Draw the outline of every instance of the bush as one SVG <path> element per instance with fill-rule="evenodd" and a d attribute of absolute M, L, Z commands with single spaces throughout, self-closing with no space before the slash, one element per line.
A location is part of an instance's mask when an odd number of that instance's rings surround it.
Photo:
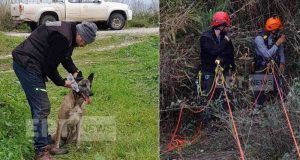
<path fill-rule="evenodd" d="M 16 31 L 29 32 L 30 30 L 29 26 L 25 23 L 22 24 L 17 26 L 16 25 L 15 26 L 11 17 L 10 10 L 8 5 L 1 5 L 0 3 L 0 30 L 3 31 Z"/>
<path fill-rule="evenodd" d="M 235 49 L 234 53 L 237 67 L 237 76 L 248 77 L 250 73 L 246 69 L 252 61 L 244 61 L 239 59 L 243 57 L 253 58 L 254 53 L 253 42 L 254 37 L 261 31 L 267 18 L 275 14 L 279 15 L 282 18 L 284 25 L 283 33 L 287 36 L 287 42 L 285 45 L 285 51 L 287 68 L 286 73 L 286 86 L 293 86 L 292 77 L 299 77 L 299 49 L 300 35 L 296 34 L 299 29 L 299 7 L 299 2 L 292 0 L 285 1 L 284 3 L 280 0 L 243 0 L 239 1 L 233 0 L 203 0 L 199 1 L 187 0 L 178 0 L 174 1 L 160 1 L 160 23 L 161 46 L 160 53 L 160 109 L 161 147 L 164 148 L 166 143 L 165 139 L 169 140 L 169 134 L 174 128 L 178 118 L 177 105 L 172 105 L 175 101 L 182 100 L 191 105 L 195 105 L 194 94 L 194 83 L 193 79 L 198 71 L 200 63 L 200 49 L 199 40 L 201 33 L 209 29 L 211 18 L 215 11 L 223 10 L 228 12 L 235 17 L 232 21 L 231 36 Z M 247 88 L 234 90 L 232 100 L 236 109 L 234 114 L 242 142 L 242 146 L 247 149 L 247 158 L 269 159 L 283 157 L 284 154 L 290 151 L 294 148 L 286 121 L 282 113 L 281 105 L 275 100 L 279 97 L 274 97 L 264 111 L 263 117 L 257 118 L 256 126 L 251 127 L 253 132 L 248 136 L 249 127 L 253 121 L 249 115 L 252 109 L 248 107 L 253 101 L 253 93 Z M 231 128 L 231 121 L 224 119 L 218 122 L 222 124 L 217 128 L 228 129 L 217 133 L 214 129 L 206 126 L 209 131 L 204 131 L 205 136 L 209 137 L 212 141 L 200 143 L 192 152 L 196 152 L 200 146 L 208 148 L 219 144 L 219 148 L 212 148 L 208 151 L 222 151 L 232 149 L 232 144 L 235 145 Z M 184 113 L 182 118 L 181 129 L 179 133 L 195 122 L 199 125 L 201 122 L 202 115 L 189 113 Z M 298 124 L 299 116 L 295 110 L 299 108 L 299 105 L 288 106 L 292 124 Z M 298 136 L 299 126 L 294 126 Z M 228 145 L 225 141 L 231 139 L 232 143 Z M 218 112 L 214 112 L 215 116 L 221 117 Z M 218 141 L 217 137 L 226 137 Z M 297 95 L 295 90 L 292 95 Z M 163 111 L 168 109 L 173 111 Z M 214 124 L 214 121 L 208 124 Z M 245 147 L 244 144 L 250 145 Z"/>
<path fill-rule="evenodd" d="M 0 5 L 0 30 L 5 30 L 9 28 L 13 28 L 13 22 L 10 15 L 10 10 L 9 12 L 8 6 L 2 5 Z"/>
<path fill-rule="evenodd" d="M 286 45 L 287 70 L 299 67 L 299 49 L 300 34 L 295 34 L 299 29 L 297 22 L 300 18 L 296 5 L 296 1 L 291 0 L 284 3 L 278 0 L 268 4 L 264 1 L 258 1 L 252 0 L 248 2 L 247 0 L 239 1 L 224 0 L 212 1 L 213 0 L 196 2 L 191 0 L 178 0 L 171 2 L 161 1 L 160 27 L 161 43 L 161 71 L 161 90 L 163 90 L 160 103 L 162 107 L 166 107 L 173 101 L 177 101 L 177 98 L 183 99 L 185 97 L 191 97 L 193 90 L 193 83 L 191 80 L 197 72 L 200 63 L 199 59 L 200 51 L 199 39 L 202 32 L 209 29 L 210 20 L 214 12 L 218 10 L 222 10 L 227 11 L 236 16 L 233 20 L 231 29 L 232 33 L 231 37 L 235 48 L 235 57 L 238 68 L 239 76 L 248 76 L 244 69 L 245 61 L 239 61 L 238 59 L 245 56 L 253 57 L 254 50 L 253 45 L 253 39 L 263 27 L 266 18 L 276 13 L 282 18 L 284 25 L 283 33 L 287 36 L 288 40 Z M 296 72 L 288 72 L 292 74 Z M 269 7 L 265 5 L 270 4 Z"/>

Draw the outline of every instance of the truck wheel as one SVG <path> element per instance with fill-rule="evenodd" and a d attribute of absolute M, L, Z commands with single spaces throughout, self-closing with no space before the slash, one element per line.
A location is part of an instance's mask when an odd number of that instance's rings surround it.
<path fill-rule="evenodd" d="M 41 17 L 39 24 L 40 25 L 44 24 L 48 21 L 57 21 L 57 20 L 54 16 L 50 15 L 45 15 Z"/>
<path fill-rule="evenodd" d="M 118 13 L 113 13 L 109 18 L 109 23 L 108 23 L 110 28 L 113 30 L 121 30 L 125 25 L 125 18 L 122 14 Z"/>
<path fill-rule="evenodd" d="M 35 22 L 29 22 L 27 23 L 31 30 L 32 31 L 34 31 L 37 27 L 37 23 Z"/>
<path fill-rule="evenodd" d="M 107 23 L 108 22 L 97 22 L 96 24 L 98 28 L 98 30 L 107 30 L 109 27 Z"/>

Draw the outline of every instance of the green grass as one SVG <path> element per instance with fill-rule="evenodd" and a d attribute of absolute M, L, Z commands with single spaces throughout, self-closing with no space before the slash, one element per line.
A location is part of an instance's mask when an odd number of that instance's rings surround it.
<path fill-rule="evenodd" d="M 93 89 L 94 95 L 92 104 L 87 106 L 85 114 L 87 116 L 112 117 L 116 122 L 110 126 L 116 129 L 116 140 L 111 140 L 93 141 L 91 142 L 83 141 L 78 150 L 73 143 L 67 146 L 71 152 L 66 155 L 56 156 L 55 159 L 158 159 L 158 48 L 159 40 L 158 36 L 138 37 L 127 37 L 121 36 L 98 40 L 93 44 L 85 48 L 76 49 L 73 56 L 74 61 L 86 77 L 90 72 L 95 74 L 93 85 Z M 0 73 L 0 145 L 0 159 L 30 159 L 33 155 L 33 146 L 31 138 L 25 135 L 26 129 L 30 128 L 25 126 L 25 121 L 30 118 L 30 111 L 23 92 L 14 73 Z M 47 84 L 47 89 L 52 106 L 49 121 L 56 121 L 59 107 L 63 97 L 68 91 L 68 89 L 56 86 L 51 82 Z M 117 48 L 107 51 L 93 51 L 94 48 L 99 48 L 114 44 L 118 44 L 129 39 L 141 42 L 122 48 Z M 60 73 L 65 76 L 66 72 L 60 67 Z M 103 127 L 101 133 L 111 133 L 104 131 L 108 128 Z M 51 133 L 55 129 L 56 125 L 50 127 Z M 9 61 L 4 63 L 10 63 Z"/>
<path fill-rule="evenodd" d="M 18 25 L 14 25 L 12 21 L 13 20 L 8 19 L 10 20 L 1 20 L 0 21 L 2 21 L 2 24 L 0 24 L 0 30 L 2 31 L 11 32 L 15 32 L 26 33 L 31 32 L 31 30 L 27 23 L 23 23 Z"/>
<path fill-rule="evenodd" d="M 142 13 L 144 14 L 140 14 L 133 16 L 133 19 L 129 21 L 127 21 L 126 26 L 126 28 L 137 27 L 147 27 L 145 28 L 154 27 L 158 27 L 159 25 L 159 14 L 157 13 L 158 14 Z"/>
<path fill-rule="evenodd" d="M 0 32 L 0 56 L 6 55 L 10 54 L 13 48 L 14 48 L 21 43 L 24 39 L 25 38 L 19 37 L 12 37 L 4 36 L 3 33 Z"/>

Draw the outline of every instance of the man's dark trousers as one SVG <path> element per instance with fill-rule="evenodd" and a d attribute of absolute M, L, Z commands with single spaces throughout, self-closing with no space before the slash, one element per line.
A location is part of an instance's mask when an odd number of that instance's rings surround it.
<path fill-rule="evenodd" d="M 201 78 L 202 83 L 201 85 L 202 89 L 206 95 L 207 94 L 212 90 L 210 89 L 212 89 L 215 76 L 215 73 L 204 71 Z M 222 98 L 222 110 L 226 111 L 227 113 L 228 109 L 228 104 L 227 104 L 224 92 L 224 89 L 219 87 L 217 87 L 214 94 L 214 98 L 212 99 Z M 229 71 L 225 71 L 227 72 L 223 72 L 223 77 L 224 75 L 225 80 L 227 80 L 227 78 L 231 77 L 231 74 L 229 74 Z M 230 94 L 229 96 L 231 96 Z"/>
<path fill-rule="evenodd" d="M 50 104 L 46 90 L 45 80 L 41 74 L 31 70 L 23 67 L 15 62 L 13 62 L 13 68 L 21 84 L 24 91 L 25 91 L 26 97 L 30 107 L 32 116 L 34 132 L 34 142 L 35 150 L 38 152 L 43 150 L 46 145 L 50 144 L 51 139 L 49 135 L 48 134 L 48 127 L 47 118 L 50 112 Z"/>

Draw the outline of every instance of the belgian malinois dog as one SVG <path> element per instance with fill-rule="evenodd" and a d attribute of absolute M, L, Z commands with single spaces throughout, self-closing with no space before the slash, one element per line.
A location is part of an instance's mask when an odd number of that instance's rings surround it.
<path fill-rule="evenodd" d="M 72 142 L 72 141 L 76 141 L 76 145 L 78 149 L 80 145 L 80 135 L 81 131 L 82 119 L 84 113 L 85 107 L 85 105 L 91 103 L 91 99 L 92 93 L 91 88 L 94 75 L 93 73 L 89 75 L 87 79 L 83 79 L 82 74 L 80 72 L 76 78 L 76 80 L 78 84 L 79 91 L 77 92 L 73 90 L 72 90 L 65 96 L 62 102 L 60 110 L 58 115 L 57 128 L 56 132 L 52 137 L 55 142 L 54 147 L 59 148 L 62 141 L 66 144 Z"/>

